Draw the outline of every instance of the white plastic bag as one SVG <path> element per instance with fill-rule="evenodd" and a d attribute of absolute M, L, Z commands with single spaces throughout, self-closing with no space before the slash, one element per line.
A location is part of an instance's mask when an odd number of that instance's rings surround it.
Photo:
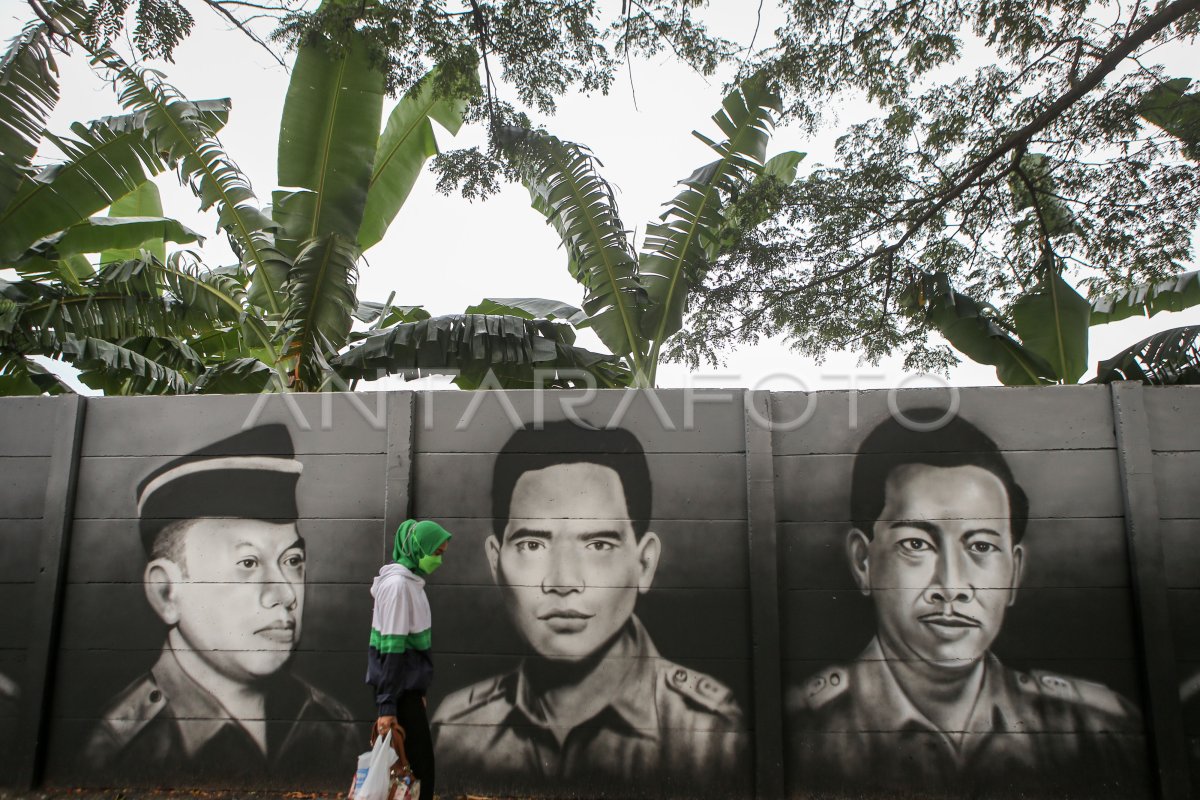
<path fill-rule="evenodd" d="M 347 796 L 347 800 L 353 800 L 363 783 L 368 772 L 373 751 L 367 751 L 359 756 L 357 761 L 356 770 Z"/>
<path fill-rule="evenodd" d="M 398 759 L 391 745 L 391 733 L 389 730 L 385 735 L 377 739 L 371 753 L 360 756 L 359 763 L 361 771 L 364 757 L 369 756 L 366 774 L 355 790 L 351 800 L 388 800 L 390 791 L 390 769 Z"/>

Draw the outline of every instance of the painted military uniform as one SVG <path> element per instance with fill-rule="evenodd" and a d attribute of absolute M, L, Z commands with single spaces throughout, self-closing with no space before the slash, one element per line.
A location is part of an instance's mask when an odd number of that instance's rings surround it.
<path fill-rule="evenodd" d="M 742 713 L 728 688 L 712 678 L 661 658 L 640 621 L 633 617 L 626 634 L 634 639 L 629 672 L 606 692 L 611 701 L 595 716 L 570 730 L 555 729 L 546 721 L 554 715 L 540 712 L 544 700 L 532 696 L 522 668 L 453 693 L 441 703 L 432 721 L 440 773 L 461 781 L 484 780 L 487 786 L 465 786 L 461 789 L 484 788 L 505 793 L 551 791 L 561 794 L 584 789 L 591 795 L 672 793 L 677 795 L 718 794 L 751 780 Z"/>
<path fill-rule="evenodd" d="M 187 675 L 168 646 L 152 669 L 116 697 L 87 741 L 83 754 L 90 770 L 138 781 L 163 781 L 176 786 L 181 777 L 218 777 L 248 783 L 260 782 L 309 788 L 311 781 L 341 785 L 346 764 L 352 764 L 367 739 L 365 732 L 356 732 L 350 713 L 342 704 L 285 670 L 264 682 L 267 747 L 266 754 L 220 702 Z"/>
<path fill-rule="evenodd" d="M 1021 672 L 1007 668 L 989 652 L 979 695 L 972 698 L 964 732 L 943 732 L 913 705 L 893 676 L 877 638 L 852 665 L 824 670 L 788 693 L 790 752 L 789 776 L 793 795 L 853 794 L 872 791 L 920 790 L 928 794 L 1006 796 L 1032 789 L 1049 796 L 1058 788 L 1078 797 L 1135 797 L 1147 794 L 1145 738 L 1140 713 L 1128 700 L 1102 684 L 1037 671 Z"/>

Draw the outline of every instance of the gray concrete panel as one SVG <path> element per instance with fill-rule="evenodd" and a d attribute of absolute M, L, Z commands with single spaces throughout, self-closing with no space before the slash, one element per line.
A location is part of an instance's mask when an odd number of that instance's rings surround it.
<path fill-rule="evenodd" d="M 216 442 L 253 427 L 275 422 L 287 425 L 297 454 L 377 454 L 386 452 L 386 395 L 381 393 L 346 394 L 326 393 L 314 394 L 153 397 L 100 397 L 89 400 L 89 421 L 83 443 L 84 457 L 184 455 L 205 444 Z"/>
<path fill-rule="evenodd" d="M 448 452 L 497 453 L 514 430 L 513 417 L 522 424 L 533 424 L 539 416 L 546 422 L 576 418 L 593 427 L 623 427 L 636 435 L 647 453 L 709 452 L 726 454 L 745 450 L 740 428 L 742 417 L 742 393 L 736 390 L 668 389 L 630 393 L 618 390 L 599 391 L 590 401 L 586 393 L 573 391 L 540 393 L 521 391 L 500 393 L 430 392 L 417 395 L 416 443 L 419 453 Z"/>
<path fill-rule="evenodd" d="M 1107 386 L 1063 386 L 1050 391 L 1033 387 L 957 388 L 959 399 L 958 414 L 982 429 L 1004 450 L 1103 449 L 1115 447 L 1111 406 Z M 784 392 L 772 394 L 772 416 L 778 428 L 774 435 L 775 455 L 852 454 L 869 431 L 890 414 L 888 390 L 866 390 L 858 392 L 833 391 L 811 394 Z M 945 389 L 915 389 L 896 392 L 893 403 L 900 411 L 922 407 L 949 408 L 950 398 Z"/>

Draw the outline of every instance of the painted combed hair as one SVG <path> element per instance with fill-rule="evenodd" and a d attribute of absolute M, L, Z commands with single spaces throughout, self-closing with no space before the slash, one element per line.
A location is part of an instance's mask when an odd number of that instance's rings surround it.
<path fill-rule="evenodd" d="M 886 481 L 892 471 L 903 465 L 919 464 L 947 468 L 973 466 L 989 471 L 999 479 L 1005 487 L 1009 505 L 1011 530 L 1014 544 L 1019 543 L 1024 535 L 1028 519 L 1028 500 L 1024 491 L 1016 481 L 1006 460 L 994 441 L 973 424 L 956 415 L 934 430 L 914 430 L 891 414 L 868 434 L 859 446 L 853 467 L 851 495 L 852 524 L 871 538 L 874 524 L 879 518 L 885 504 Z M 903 411 L 901 416 L 911 424 L 927 426 L 946 417 L 945 409 L 925 407 Z"/>
<path fill-rule="evenodd" d="M 502 537 L 509 518 L 513 489 L 523 473 L 563 464 L 590 463 L 613 469 L 620 478 L 627 506 L 627 512 L 636 536 L 640 540 L 648 528 L 652 509 L 652 482 L 644 449 L 635 435 L 623 428 L 588 429 L 569 421 L 546 422 L 540 430 L 530 426 L 515 431 L 498 453 L 493 469 L 492 508 L 493 525 L 497 536 Z"/>

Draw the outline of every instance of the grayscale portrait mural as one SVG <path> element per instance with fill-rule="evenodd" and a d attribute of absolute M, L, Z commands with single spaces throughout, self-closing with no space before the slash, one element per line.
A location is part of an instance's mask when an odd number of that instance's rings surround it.
<path fill-rule="evenodd" d="M 747 612 L 742 589 L 728 580 L 744 581 L 745 551 L 722 564 L 744 534 L 744 476 L 729 486 L 728 466 L 702 452 L 691 456 L 692 469 L 682 468 L 688 455 L 649 452 L 635 432 L 636 418 L 622 426 L 590 428 L 566 419 L 511 431 L 487 462 L 483 519 L 458 525 L 455 562 L 475 561 L 473 572 L 492 584 L 481 621 L 509 639 L 500 649 L 510 655 L 469 682 L 443 656 L 437 681 L 443 693 L 432 718 L 439 769 L 451 791 L 608 796 L 688 796 L 742 793 L 752 779 L 745 668 Z M 716 585 L 700 603 L 698 585 L 707 570 Z M 689 495 L 707 494 L 690 523 Z M 709 670 L 713 657 L 736 656 L 717 667 L 726 677 Z M 724 503 L 729 507 L 706 518 L 704 511 Z M 721 603 L 727 608 L 706 617 L 705 610 Z M 463 485 L 477 486 L 474 472 Z M 441 585 L 442 598 L 455 590 Z"/>
<path fill-rule="evenodd" d="M 349 764 L 360 747 L 347 708 L 287 669 L 302 633 L 305 607 L 306 546 L 297 529 L 296 491 L 304 466 L 291 456 L 292 442 L 284 425 L 253 428 L 169 462 L 144 477 L 136 491 L 140 536 L 147 559 L 143 577 L 146 600 L 167 630 L 162 648 L 152 667 L 122 690 L 109 702 L 84 747 L 83 758 L 95 770 L 166 780 L 228 768 L 249 776 L 290 777 L 310 773 L 315 762 L 331 757 Z"/>
<path fill-rule="evenodd" d="M 281 402 L 256 411 L 247 398 L 224 398 L 218 413 L 197 413 L 198 403 L 155 435 L 132 439 L 120 433 L 168 408 L 160 400 L 131 404 L 95 401 L 93 433 L 84 443 L 66 584 L 62 634 L 52 700 L 47 777 L 58 785 L 263 787 L 288 785 L 341 790 L 356 758 L 368 745 L 371 693 L 361 683 L 370 610 L 369 579 L 378 564 L 382 509 L 380 455 L 353 451 L 379 447 L 378 432 L 343 412 L 332 432 L 321 431 Z M 302 406 L 314 419 L 315 399 Z"/>
<path fill-rule="evenodd" d="M 862 439 L 853 458 L 848 497 L 849 524 L 843 526 L 840 553 L 862 604 L 824 623 L 861 629 L 862 648 L 855 657 L 817 670 L 787 690 L 788 753 L 794 794 L 809 796 L 891 796 L 901 787 L 934 795 L 1015 797 L 1068 792 L 1089 797 L 1136 797 L 1148 792 L 1144 727 L 1138 706 L 1120 691 L 1091 676 L 1064 672 L 1036 657 L 1038 616 L 1010 617 L 1023 603 L 1039 607 L 1053 601 L 1042 588 L 1023 592 L 1023 576 L 1038 569 L 1038 560 L 1066 555 L 1079 560 L 1086 576 L 1093 553 L 1045 552 L 1027 530 L 1042 525 L 1052 536 L 1062 523 L 1045 526 L 1005 456 L 990 437 L 973 424 L 940 408 L 919 408 L 884 417 Z M 1131 630 L 1116 631 L 1112 620 L 1091 634 L 1121 651 Z M 1012 648 L 1015 664 L 1005 654 L 1005 631 L 1025 646 Z M 794 628 L 789 633 L 802 639 L 808 632 Z"/>

